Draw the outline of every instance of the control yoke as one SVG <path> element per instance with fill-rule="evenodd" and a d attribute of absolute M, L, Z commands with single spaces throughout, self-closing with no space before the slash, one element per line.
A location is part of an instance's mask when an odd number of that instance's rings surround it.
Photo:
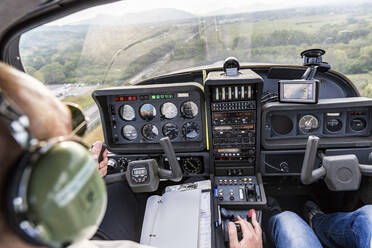
<path fill-rule="evenodd" d="M 320 179 L 324 179 L 330 191 L 347 191 L 358 190 L 361 182 L 361 175 L 372 176 L 372 165 L 359 164 L 358 158 L 354 154 L 331 156 L 324 156 L 326 155 L 318 151 L 319 137 L 315 136 L 309 136 L 308 138 L 301 174 L 301 180 L 303 184 L 308 185 Z M 321 158 L 321 167 L 314 169 L 317 158 Z"/>
<path fill-rule="evenodd" d="M 163 169 L 159 168 L 159 174 L 160 178 L 165 179 L 172 180 L 170 181 L 178 182 L 182 180 L 182 171 L 177 159 L 174 149 L 169 137 L 165 137 L 160 139 L 160 143 L 168 159 L 170 167 L 170 170 Z"/>
<path fill-rule="evenodd" d="M 104 178 L 106 184 L 110 184 L 122 181 L 126 179 L 134 192 L 152 192 L 157 190 L 160 179 L 165 179 L 177 182 L 181 181 L 183 176 L 181 168 L 179 164 L 172 144 L 169 137 L 164 137 L 159 141 L 162 147 L 166 156 L 167 156 L 170 166 L 170 170 L 159 168 L 156 160 L 152 159 L 133 161 L 128 163 L 128 167 L 126 172 L 109 175 Z"/>
<path fill-rule="evenodd" d="M 316 161 L 317 155 L 317 150 L 319 141 L 319 137 L 315 136 L 309 136 L 308 139 L 303 163 L 302 167 L 301 176 L 301 180 L 303 184 L 308 185 L 320 179 L 326 175 L 326 171 L 324 167 L 321 167 L 315 170 L 314 171 L 314 166 Z"/>

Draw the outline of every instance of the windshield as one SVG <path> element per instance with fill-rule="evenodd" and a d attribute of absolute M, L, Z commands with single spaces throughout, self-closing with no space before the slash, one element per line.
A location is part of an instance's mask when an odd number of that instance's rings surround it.
<path fill-rule="evenodd" d="M 356 85 L 363 96 L 372 97 L 371 81 L 372 77 L 372 4 L 367 1 L 352 1 L 330 0 L 325 2 L 320 0 L 307 1 L 273 0 L 259 1 L 237 0 L 233 1 L 191 0 L 185 1 L 171 0 L 148 1 L 142 0 L 127 0 L 99 6 L 82 11 L 39 27 L 22 35 L 20 42 L 20 54 L 26 72 L 46 83 L 60 99 L 80 104 L 94 118 L 95 111 L 93 101 L 90 95 L 93 90 L 100 87 L 134 84 L 144 79 L 191 67 L 214 64 L 234 55 L 243 63 L 292 64 L 301 65 L 300 51 L 311 48 L 321 48 L 327 51 L 324 60 L 330 63 L 332 68 L 349 76 Z"/>

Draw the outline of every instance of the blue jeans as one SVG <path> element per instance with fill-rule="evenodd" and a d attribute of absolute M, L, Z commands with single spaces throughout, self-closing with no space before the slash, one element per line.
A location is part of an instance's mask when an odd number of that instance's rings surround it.
<path fill-rule="evenodd" d="M 322 247 L 321 241 L 326 246 L 330 248 L 342 247 L 353 248 L 370 248 L 372 233 L 372 205 L 367 205 L 353 212 L 347 213 L 319 214 L 313 218 L 313 231 L 307 223 L 295 213 L 286 211 L 271 217 L 269 223 L 270 235 L 273 242 L 278 248 L 289 248 L 293 247 L 300 248 L 318 248 Z"/>

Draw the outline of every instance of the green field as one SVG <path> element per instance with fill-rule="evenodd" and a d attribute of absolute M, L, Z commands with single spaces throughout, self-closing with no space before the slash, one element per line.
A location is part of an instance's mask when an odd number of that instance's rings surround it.
<path fill-rule="evenodd" d="M 82 139 L 84 143 L 88 145 L 88 147 L 90 147 L 97 141 L 102 141 L 104 140 L 103 135 L 102 126 L 100 122 L 99 125 L 98 125 L 87 133 Z"/>
<path fill-rule="evenodd" d="M 368 97 L 372 98 L 372 73 L 368 73 L 364 74 L 356 74 L 346 75 L 355 85 L 362 96 Z"/>
<path fill-rule="evenodd" d="M 82 109 L 85 109 L 91 105 L 94 104 L 94 101 L 92 97 L 91 96 L 91 92 L 88 93 L 83 95 L 75 96 L 69 96 L 63 99 L 63 102 L 70 102 L 78 104 Z"/>

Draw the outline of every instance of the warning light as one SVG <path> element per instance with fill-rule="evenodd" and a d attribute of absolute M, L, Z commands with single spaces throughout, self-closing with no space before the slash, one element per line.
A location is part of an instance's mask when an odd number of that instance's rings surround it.
<path fill-rule="evenodd" d="M 116 97 L 116 101 L 119 101 L 121 99 L 118 97 Z"/>

